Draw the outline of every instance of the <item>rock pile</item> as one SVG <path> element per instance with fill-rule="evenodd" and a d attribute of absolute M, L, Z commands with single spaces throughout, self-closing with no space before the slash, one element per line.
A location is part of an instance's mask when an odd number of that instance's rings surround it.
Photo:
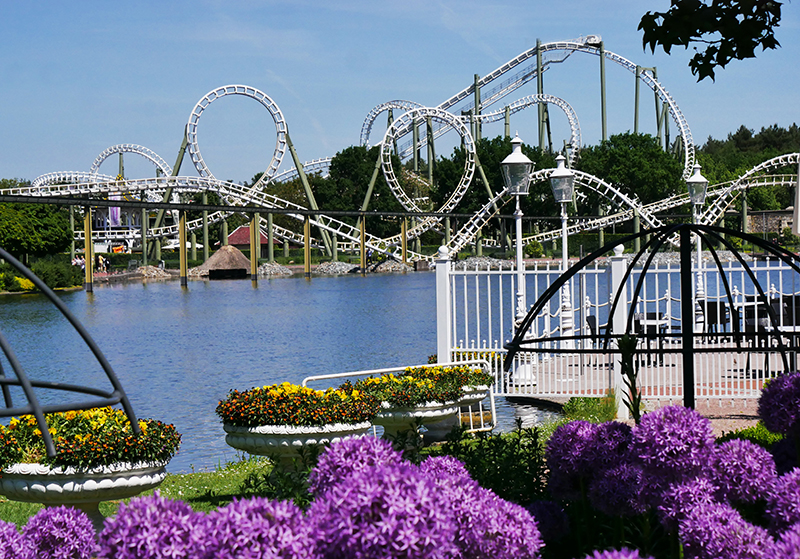
<path fill-rule="evenodd" d="M 513 262 L 510 260 L 504 260 L 483 256 L 474 256 L 463 260 L 454 262 L 453 267 L 457 270 L 497 270 L 502 268 L 507 270 L 513 268 Z"/>
<path fill-rule="evenodd" d="M 391 260 L 387 260 L 378 264 L 368 266 L 368 271 L 374 273 L 403 273 L 413 271 L 413 267 L 402 263 L 402 262 Z"/>
<path fill-rule="evenodd" d="M 270 262 L 262 264 L 258 267 L 258 276 L 260 277 L 283 276 L 292 275 L 292 271 L 290 269 L 275 262 L 269 263 Z"/>
<path fill-rule="evenodd" d="M 354 272 L 359 267 L 356 265 L 338 261 L 332 261 L 323 263 L 317 266 L 313 271 L 314 274 L 323 275 L 342 275 Z"/>
<path fill-rule="evenodd" d="M 172 274 L 165 270 L 159 267 L 153 266 L 142 266 L 137 269 L 137 272 L 145 279 L 167 279 L 172 277 Z"/>

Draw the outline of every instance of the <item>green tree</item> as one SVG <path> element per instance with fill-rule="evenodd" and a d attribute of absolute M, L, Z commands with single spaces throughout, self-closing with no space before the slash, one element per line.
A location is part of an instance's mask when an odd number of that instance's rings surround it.
<path fill-rule="evenodd" d="M 50 205 L 36 204 L 9 203 L 0 205 L 0 246 L 19 259 L 29 256 L 41 256 L 61 252 L 69 246 L 72 239 L 72 231 L 69 225 L 69 215 L 66 209 Z M 20 182 L 13 179 L 1 179 L 0 184 L 0 191 L 17 186 Z"/>
<path fill-rule="evenodd" d="M 683 166 L 676 158 L 662 149 L 657 138 L 646 134 L 622 133 L 611 137 L 599 145 L 585 148 L 581 152 L 577 168 L 604 180 L 628 196 L 637 198 L 645 204 L 657 201 L 682 192 L 686 189 L 682 176 Z M 588 203 L 588 207 L 596 207 L 596 198 L 590 197 L 595 203 Z"/>
<path fill-rule="evenodd" d="M 716 67 L 724 68 L 731 60 L 754 58 L 756 49 L 775 49 L 780 46 L 774 35 L 774 29 L 780 25 L 782 2 L 773 0 L 671 0 L 670 7 L 666 12 L 647 12 L 641 19 L 638 29 L 643 31 L 643 45 L 654 51 L 660 45 L 668 55 L 673 46 L 701 45 L 700 50 L 695 46 L 696 53 L 689 62 L 692 73 L 698 77 L 698 81 L 710 77 L 713 81 Z"/>

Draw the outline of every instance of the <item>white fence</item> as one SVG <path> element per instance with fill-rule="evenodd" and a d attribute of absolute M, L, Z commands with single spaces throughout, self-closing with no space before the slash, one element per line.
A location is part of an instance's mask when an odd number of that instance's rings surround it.
<path fill-rule="evenodd" d="M 620 253 L 579 272 L 567 286 L 566 292 L 551 299 L 534 321 L 526 338 L 537 340 L 534 351 L 518 354 L 508 373 L 502 369 L 506 353 L 504 346 L 514 336 L 518 286 L 516 269 L 486 270 L 456 270 L 443 251 L 436 262 L 437 284 L 437 351 L 453 360 L 483 358 L 490 362 L 496 378 L 495 394 L 559 400 L 573 396 L 602 396 L 613 388 L 620 395 L 622 387 L 615 344 L 603 344 L 606 324 L 612 334 L 639 333 L 637 360 L 640 386 L 645 399 L 679 401 L 683 399 L 683 347 L 679 266 L 651 267 L 641 281 L 642 269 L 634 269 L 623 284 L 628 259 Z M 764 380 L 788 369 L 795 369 L 797 341 L 800 336 L 800 278 L 792 269 L 777 261 L 750 261 L 752 276 L 736 262 L 726 263 L 721 271 L 707 261 L 701 270 L 692 269 L 694 315 L 690 319 L 695 399 L 757 398 Z M 561 273 L 552 264 L 536 265 L 525 271 L 522 289 L 527 310 Z M 617 313 L 610 318 L 611 295 L 622 289 Z M 630 304 L 639 285 L 636 306 Z"/>

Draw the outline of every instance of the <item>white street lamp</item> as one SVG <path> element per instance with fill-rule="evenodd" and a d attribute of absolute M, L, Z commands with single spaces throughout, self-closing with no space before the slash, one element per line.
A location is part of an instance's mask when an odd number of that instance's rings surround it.
<path fill-rule="evenodd" d="M 693 175 L 686 181 L 692 207 L 692 220 L 695 225 L 699 222 L 699 209 L 705 202 L 708 184 L 708 180 L 703 177 L 700 172 L 701 168 L 700 164 L 695 164 L 693 168 Z M 704 287 L 701 269 L 702 261 L 701 241 L 699 233 L 696 237 L 697 269 L 697 281 L 695 291 L 695 297 L 697 301 L 704 296 Z M 699 330 L 699 314 L 703 312 L 699 307 L 699 303 L 695 303 L 695 307 L 697 315 L 695 322 L 695 331 Z"/>
<path fill-rule="evenodd" d="M 521 151 L 522 141 L 517 134 L 512 140 L 513 151 L 501 162 L 501 169 L 504 182 L 508 192 L 516 197 L 515 221 L 517 284 L 517 300 L 516 319 L 518 324 L 522 321 L 527 311 L 526 306 L 524 284 L 524 265 L 522 248 L 522 212 L 520 206 L 520 196 L 528 194 L 532 171 L 535 164 Z"/>
<path fill-rule="evenodd" d="M 567 270 L 569 261 L 568 253 L 567 214 L 567 204 L 571 202 L 573 198 L 575 177 L 573 172 L 565 167 L 566 158 L 560 153 L 556 159 L 557 167 L 550 175 L 549 179 L 552 191 L 556 201 L 561 205 L 562 247 L 562 273 Z M 567 282 L 562 288 L 561 297 L 561 312 L 560 324 L 562 336 L 571 336 L 573 331 L 573 315 L 571 301 L 571 283 Z M 564 347 L 572 347 L 572 342 L 564 342 Z"/>

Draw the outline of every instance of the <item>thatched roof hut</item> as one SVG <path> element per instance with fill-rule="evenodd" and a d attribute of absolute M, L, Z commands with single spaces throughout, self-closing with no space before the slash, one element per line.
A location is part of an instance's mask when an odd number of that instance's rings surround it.
<path fill-rule="evenodd" d="M 238 249 L 232 246 L 228 245 L 222 247 L 218 250 L 203 264 L 189 271 L 189 276 L 198 276 L 203 277 L 207 276 L 211 279 L 233 279 L 248 278 L 250 270 L 250 260 Z"/>

